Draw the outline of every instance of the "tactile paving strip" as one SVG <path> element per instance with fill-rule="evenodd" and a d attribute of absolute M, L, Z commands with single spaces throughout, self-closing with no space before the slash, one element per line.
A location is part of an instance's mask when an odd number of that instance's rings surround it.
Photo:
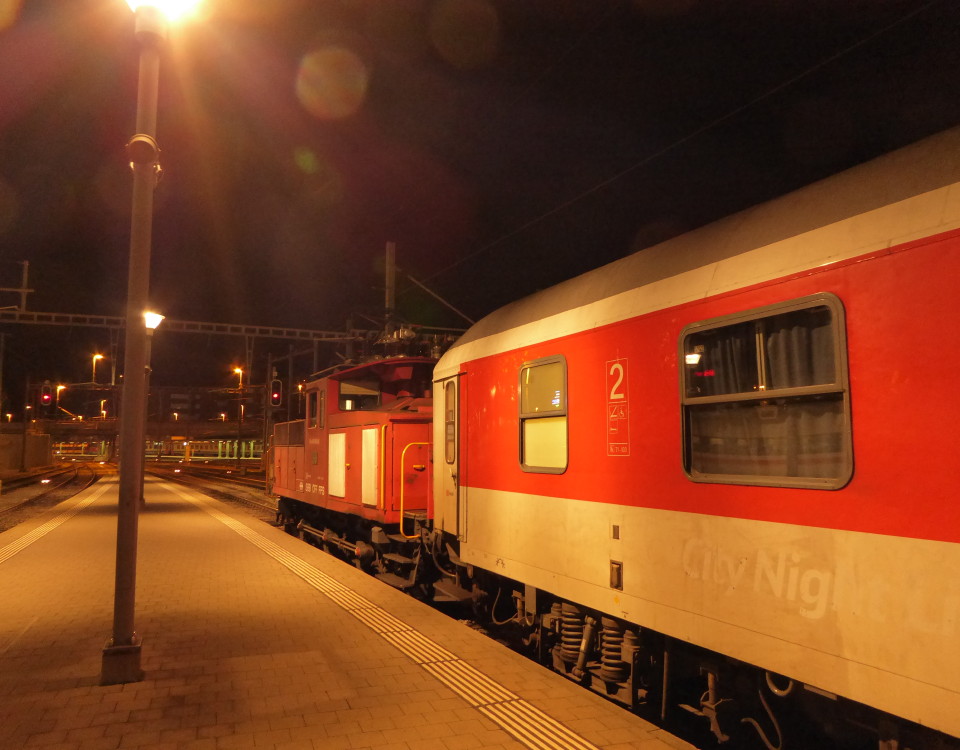
<path fill-rule="evenodd" d="M 383 638 L 524 745 L 534 750 L 599 750 L 596 746 L 518 696 L 410 626 L 324 573 L 318 571 L 300 558 L 198 498 L 171 486 L 170 490 L 184 499 L 195 504 L 294 573 Z"/>
<path fill-rule="evenodd" d="M 97 486 L 96 490 L 92 491 L 89 497 L 85 498 L 70 509 L 60 514 L 16 540 L 0 548 L 0 563 L 2 563 L 58 527 L 98 499 L 108 488 L 117 486 L 114 484 L 104 483 Z"/>

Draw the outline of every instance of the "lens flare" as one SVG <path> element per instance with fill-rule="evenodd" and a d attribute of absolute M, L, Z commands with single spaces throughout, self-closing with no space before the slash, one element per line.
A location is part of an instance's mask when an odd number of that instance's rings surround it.
<path fill-rule="evenodd" d="M 306 147 L 297 147 L 294 151 L 294 162 L 302 173 L 311 175 L 315 174 L 320 170 L 319 160 L 314 151 Z"/>
<path fill-rule="evenodd" d="M 223 20 L 261 27 L 278 22 L 285 18 L 289 18 L 305 12 L 305 7 L 310 0 L 204 0 L 198 14 L 202 18 L 207 18 L 215 20 Z"/>
<path fill-rule="evenodd" d="M 141 7 L 153 7 L 160 11 L 169 22 L 174 23 L 195 14 L 200 0 L 127 0 L 132 10 L 135 12 Z"/>
<path fill-rule="evenodd" d="M 307 191 L 305 195 L 316 205 L 330 206 L 338 203 L 342 200 L 343 186 L 341 175 L 334 165 L 311 149 L 305 146 L 299 146 L 293 150 L 293 160 L 295 165 L 306 178 L 305 185 Z"/>
<path fill-rule="evenodd" d="M 441 0 L 434 8 L 429 22 L 430 38 L 435 49 L 447 62 L 461 69 L 474 69 L 490 64 L 495 58 L 500 44 L 500 21 L 496 10 L 486 0 Z"/>
<path fill-rule="evenodd" d="M 296 80 L 296 94 L 302 106 L 315 117 L 327 120 L 344 118 L 354 114 L 363 105 L 369 82 L 369 72 L 364 62 L 352 51 L 340 46 L 330 46 L 307 53 L 301 61 Z"/>
<path fill-rule="evenodd" d="M 17 19 L 22 5 L 22 0 L 0 0 L 0 32 L 13 26 Z"/>

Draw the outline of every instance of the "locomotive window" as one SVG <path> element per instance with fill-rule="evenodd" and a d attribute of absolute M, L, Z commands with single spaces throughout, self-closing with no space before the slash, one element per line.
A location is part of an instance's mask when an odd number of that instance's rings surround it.
<path fill-rule="evenodd" d="M 836 489 L 846 484 L 852 473 L 850 414 L 845 354 L 845 340 L 842 303 L 834 295 L 821 294 L 727 318 L 691 325 L 681 334 L 680 355 L 683 375 L 682 390 L 684 468 L 694 481 Z"/>
<path fill-rule="evenodd" d="M 523 365 L 520 372 L 520 461 L 524 471 L 547 473 L 562 473 L 567 468 L 567 416 L 566 373 L 565 360 L 555 357 Z"/>
<path fill-rule="evenodd" d="M 344 411 L 357 410 L 369 410 L 379 408 L 381 401 L 380 381 L 376 379 L 355 379 L 341 381 L 339 388 L 339 408 Z"/>
<path fill-rule="evenodd" d="M 308 427 L 313 428 L 318 426 L 317 392 L 318 391 L 309 391 L 307 394 L 307 403 L 306 407 Z"/>

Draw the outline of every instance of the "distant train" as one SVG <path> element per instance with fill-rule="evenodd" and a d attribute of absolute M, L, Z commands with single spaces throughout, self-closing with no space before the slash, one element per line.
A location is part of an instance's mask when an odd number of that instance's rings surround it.
<path fill-rule="evenodd" d="M 394 585 L 434 598 L 470 600 L 478 614 L 503 627 L 559 672 L 656 719 L 688 715 L 717 740 L 738 747 L 877 747 L 883 749 L 960 748 L 960 440 L 960 128 L 630 256 L 508 306 L 479 321 L 440 360 L 391 358 L 320 376 L 306 386 L 308 417 L 275 428 L 273 462 L 281 518 L 289 528 L 347 556 Z"/>

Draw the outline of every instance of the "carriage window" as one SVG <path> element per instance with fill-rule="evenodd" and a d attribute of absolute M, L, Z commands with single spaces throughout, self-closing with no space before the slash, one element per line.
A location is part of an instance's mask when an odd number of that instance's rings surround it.
<path fill-rule="evenodd" d="M 547 473 L 562 473 L 567 468 L 567 428 L 566 373 L 565 361 L 561 358 L 550 358 L 525 365 L 520 372 L 520 460 L 524 471 Z"/>
<path fill-rule="evenodd" d="M 446 383 L 444 391 L 445 395 L 444 415 L 445 433 L 445 457 L 446 463 L 451 464 L 455 462 L 456 456 L 456 382 L 452 380 Z"/>
<path fill-rule="evenodd" d="M 682 400 L 684 436 L 684 467 L 691 479 L 697 481 L 836 489 L 845 485 L 852 473 L 850 414 L 845 355 L 846 351 L 842 303 L 834 295 L 822 294 L 740 315 L 690 326 L 681 334 Z"/>

